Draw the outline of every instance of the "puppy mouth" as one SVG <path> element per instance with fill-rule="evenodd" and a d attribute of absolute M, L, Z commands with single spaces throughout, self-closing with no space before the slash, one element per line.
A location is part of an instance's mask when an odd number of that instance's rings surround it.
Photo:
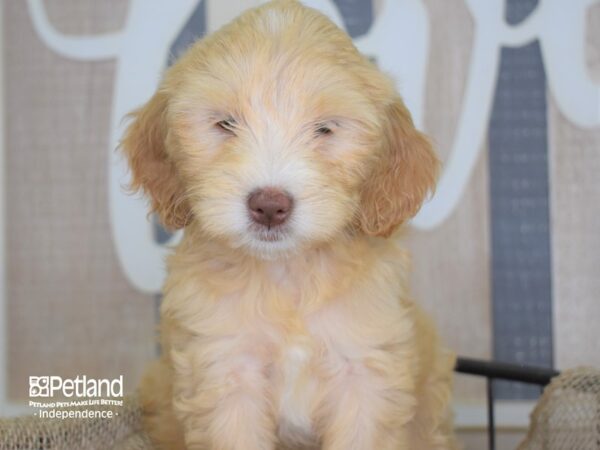
<path fill-rule="evenodd" d="M 289 236 L 289 232 L 286 227 L 281 225 L 268 227 L 256 224 L 252 224 L 250 228 L 252 233 L 257 240 L 264 242 L 278 242 L 284 240 Z"/>

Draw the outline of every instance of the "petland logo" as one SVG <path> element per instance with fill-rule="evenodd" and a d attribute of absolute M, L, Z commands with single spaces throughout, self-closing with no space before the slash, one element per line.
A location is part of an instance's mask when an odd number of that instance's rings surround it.
<path fill-rule="evenodd" d="M 34 414 L 40 418 L 61 419 L 94 419 L 98 418 L 109 419 L 119 415 L 118 408 L 123 407 L 123 375 L 111 380 L 107 379 L 97 379 L 89 378 L 84 375 L 80 375 L 73 379 L 64 379 L 59 376 L 29 376 L 29 406 L 37 409 Z M 66 398 L 67 400 L 54 400 L 55 395 L 60 398 Z"/>
<path fill-rule="evenodd" d="M 107 379 L 99 379 L 87 378 L 85 375 L 79 376 L 73 379 L 64 379 L 59 376 L 29 376 L 29 394 L 30 398 L 51 398 L 58 394 L 59 396 L 67 398 L 76 397 L 80 398 L 85 397 L 123 397 L 123 375 L 111 380 Z"/>

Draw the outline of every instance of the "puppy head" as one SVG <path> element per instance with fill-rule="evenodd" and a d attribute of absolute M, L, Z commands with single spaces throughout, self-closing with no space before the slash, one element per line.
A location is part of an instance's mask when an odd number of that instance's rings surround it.
<path fill-rule="evenodd" d="M 274 257 L 331 240 L 342 233 L 357 232 L 388 237 L 398 225 L 415 214 L 436 180 L 438 163 L 425 137 L 414 128 L 410 115 L 388 79 L 355 49 L 349 37 L 322 15 L 291 0 L 280 0 L 250 11 L 216 33 L 196 43 L 167 73 L 158 91 L 146 105 L 132 114 L 133 119 L 121 144 L 133 173 L 131 188 L 144 190 L 166 227 L 178 229 L 194 221 L 208 236 L 263 257 Z"/>

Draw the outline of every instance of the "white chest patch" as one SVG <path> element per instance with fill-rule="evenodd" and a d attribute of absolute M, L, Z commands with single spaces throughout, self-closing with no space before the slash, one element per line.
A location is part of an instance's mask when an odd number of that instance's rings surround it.
<path fill-rule="evenodd" d="M 314 438 L 311 416 L 316 388 L 316 379 L 310 374 L 310 363 L 313 356 L 312 348 L 307 343 L 299 342 L 293 342 L 286 350 L 282 359 L 282 365 L 281 369 L 282 377 L 281 393 L 279 409 L 280 413 L 278 433 L 281 441 L 292 444 L 307 444 L 312 442 Z"/>

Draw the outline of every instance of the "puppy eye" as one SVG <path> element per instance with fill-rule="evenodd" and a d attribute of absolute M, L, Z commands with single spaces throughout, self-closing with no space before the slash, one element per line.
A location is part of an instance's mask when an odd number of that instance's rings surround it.
<path fill-rule="evenodd" d="M 333 133 L 332 129 L 326 125 L 320 124 L 317 126 L 316 133 L 318 135 L 328 135 Z"/>
<path fill-rule="evenodd" d="M 235 134 L 235 129 L 237 124 L 234 118 L 229 118 L 228 119 L 222 120 L 216 123 L 215 126 L 226 132 L 230 134 Z"/>

